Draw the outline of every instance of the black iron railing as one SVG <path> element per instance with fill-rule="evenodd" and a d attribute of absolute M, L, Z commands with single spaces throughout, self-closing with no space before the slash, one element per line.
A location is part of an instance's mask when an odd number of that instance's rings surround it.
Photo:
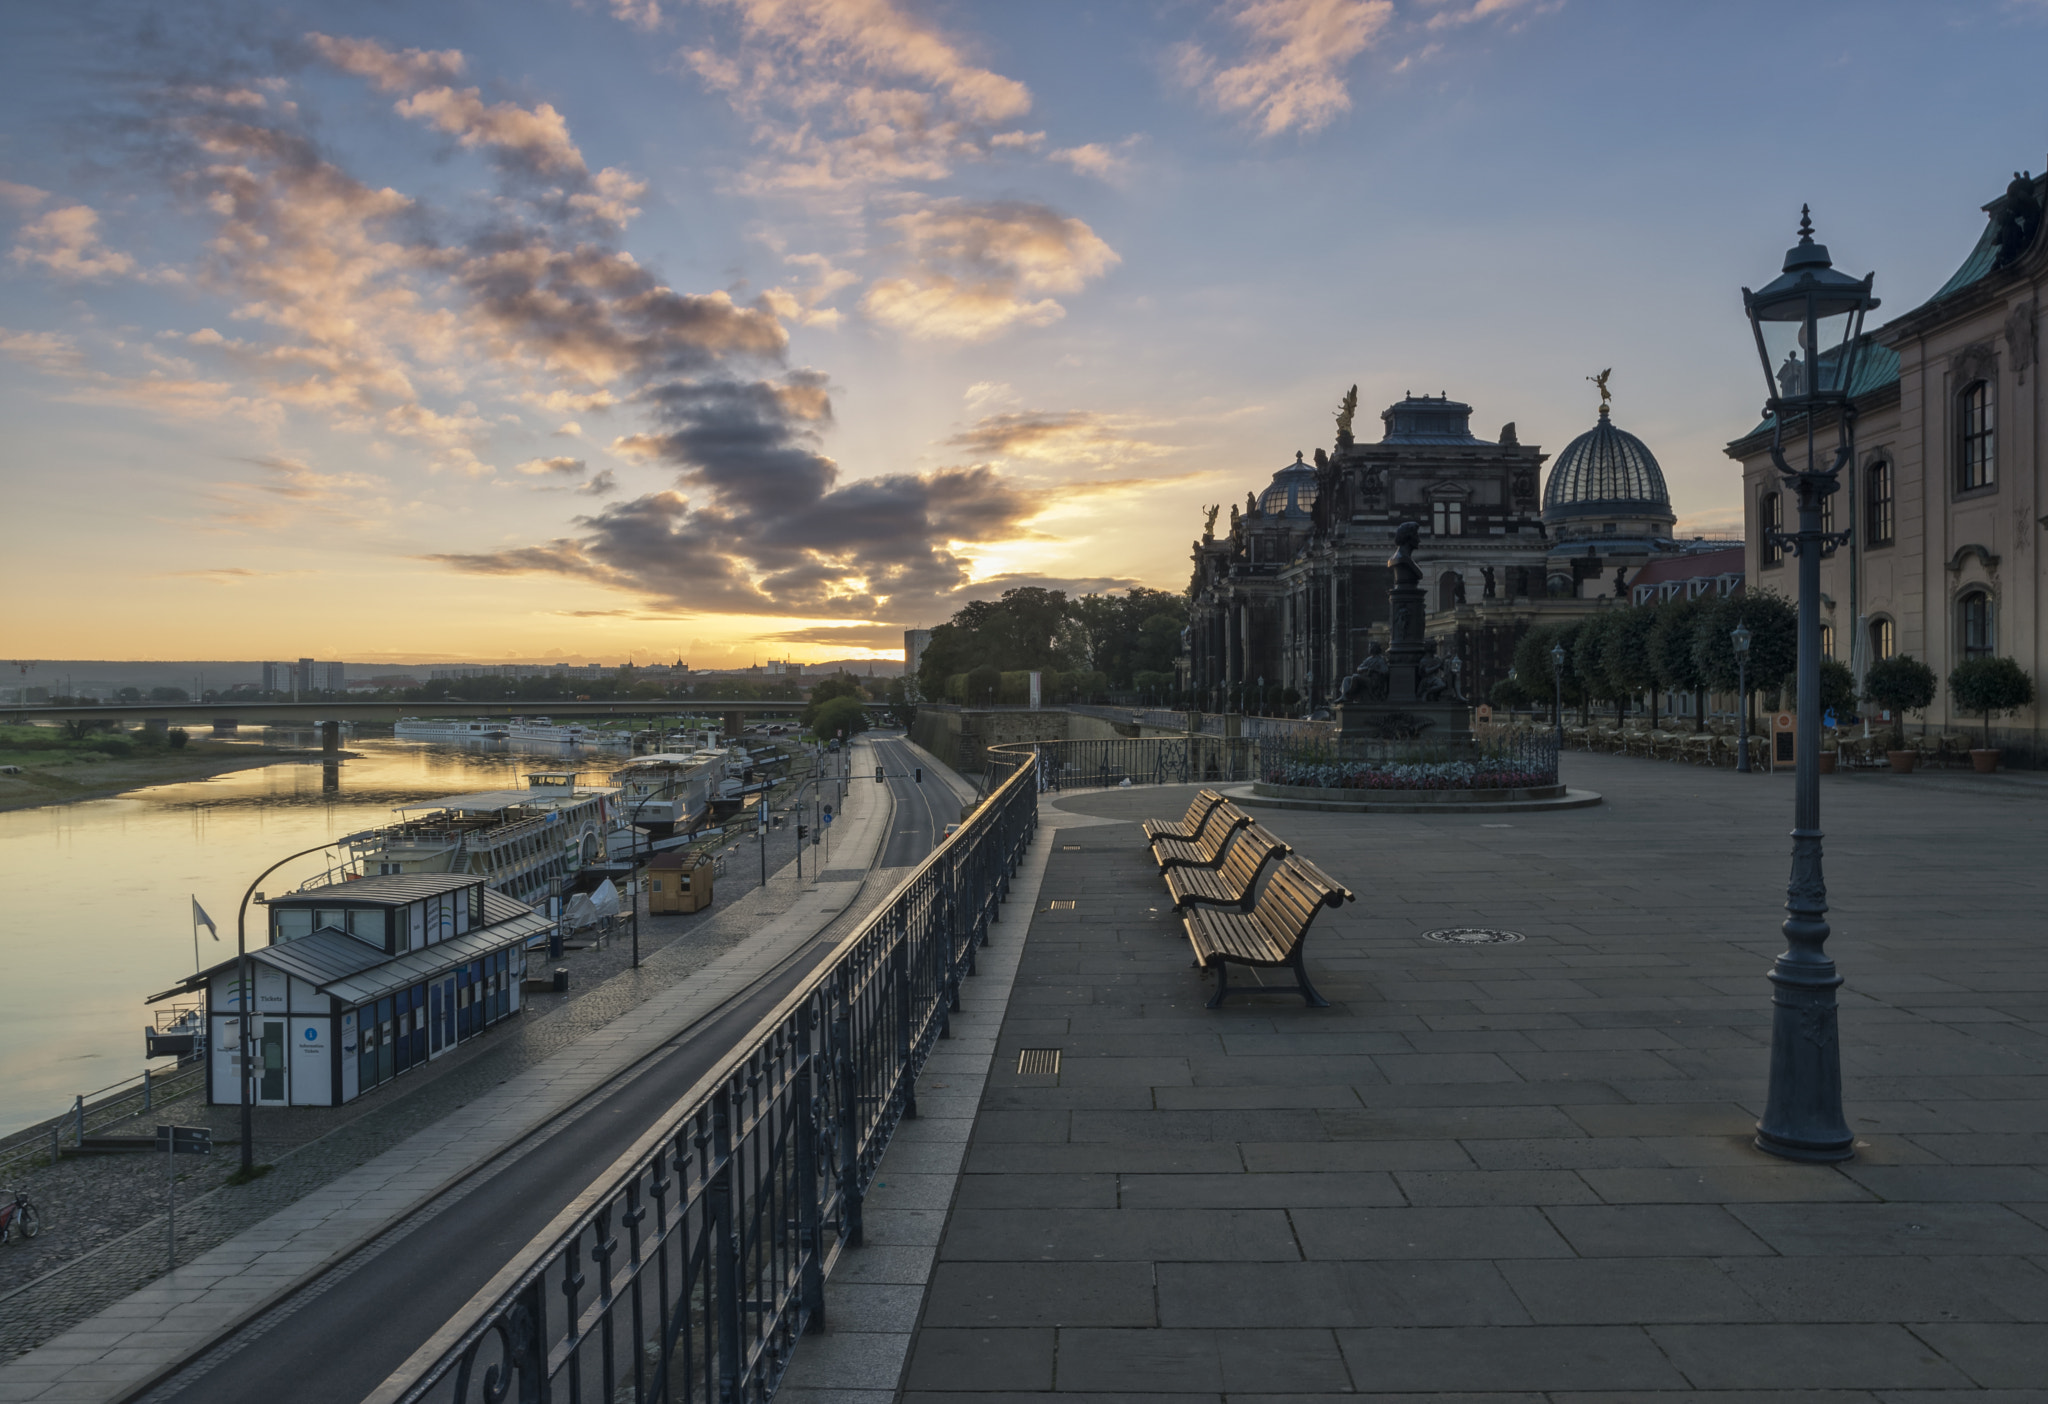
<path fill-rule="evenodd" d="M 1183 735 L 1174 737 L 1067 740 L 1000 744 L 987 748 L 989 773 L 992 778 L 1009 777 L 1022 767 L 1035 770 L 1040 791 L 1164 784 L 1207 784 L 1246 782 L 1257 778 L 1258 743 L 1254 739 Z"/>
<path fill-rule="evenodd" d="M 757 1404 L 771 1397 L 802 1334 L 823 1324 L 823 1281 L 840 1251 L 862 1241 L 862 1201 L 895 1127 L 916 1115 L 916 1076 L 947 1025 L 1036 824 L 1036 789 L 1019 773 L 998 788 L 809 979 L 762 1022 L 378 1392 L 373 1400 L 606 1404 Z"/>
<path fill-rule="evenodd" d="M 1368 760 L 1346 755 L 1334 735 L 1300 735 L 1258 738 L 1257 778 L 1270 783 L 1316 788 L 1410 790 L 1538 788 L 1558 784 L 1558 751 L 1553 734 L 1520 732 L 1482 736 L 1471 746 L 1449 747 L 1422 739 L 1394 747 L 1388 754 Z"/>

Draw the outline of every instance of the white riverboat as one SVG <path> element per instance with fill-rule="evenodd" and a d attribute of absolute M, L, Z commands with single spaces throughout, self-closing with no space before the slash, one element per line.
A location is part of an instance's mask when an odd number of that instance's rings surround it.
<path fill-rule="evenodd" d="M 579 785 L 576 771 L 556 770 L 530 773 L 527 788 L 447 796 L 396 807 L 402 821 L 350 841 L 345 866 L 353 876 L 368 877 L 420 873 L 454 873 L 480 875 L 491 888 L 545 911 L 559 883 L 589 865 L 606 862 L 615 846 L 613 836 L 629 834 L 616 787 Z"/>
<path fill-rule="evenodd" d="M 533 717 L 511 717 L 504 724 L 508 739 L 515 742 L 561 744 L 591 747 L 609 747 L 630 748 L 633 743 L 631 731 L 601 729 L 574 723 L 557 723 L 545 716 Z"/>
<path fill-rule="evenodd" d="M 504 740 L 510 735 L 506 723 L 496 719 L 443 719 L 401 718 L 393 724 L 394 738 L 417 740 Z"/>

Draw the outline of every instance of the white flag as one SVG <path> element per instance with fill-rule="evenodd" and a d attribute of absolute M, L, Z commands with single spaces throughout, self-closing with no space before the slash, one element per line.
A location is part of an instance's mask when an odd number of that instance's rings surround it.
<path fill-rule="evenodd" d="M 193 920 L 195 925 L 204 925 L 217 942 L 220 938 L 217 928 L 213 920 L 193 896 L 192 901 Z"/>

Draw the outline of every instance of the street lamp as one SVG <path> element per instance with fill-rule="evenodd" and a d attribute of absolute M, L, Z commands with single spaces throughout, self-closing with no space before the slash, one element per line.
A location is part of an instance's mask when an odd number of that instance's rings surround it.
<path fill-rule="evenodd" d="M 1742 290 L 1767 388 L 1766 411 L 1773 425 L 1771 459 L 1780 478 L 1798 497 L 1798 532 L 1774 534 L 1774 543 L 1796 554 L 1799 565 L 1797 696 L 1820 697 L 1819 559 L 1849 535 L 1823 531 L 1823 509 L 1854 453 L 1854 414 L 1851 398 L 1865 315 L 1879 304 L 1872 294 L 1874 273 L 1858 280 L 1833 270 L 1826 247 L 1813 241 L 1810 213 L 1803 207 L 1799 242 L 1785 256 L 1781 275 L 1758 291 Z M 1842 979 L 1822 948 L 1829 933 L 1819 821 L 1818 759 L 1822 708 L 1810 704 L 1798 709 L 1793 853 L 1783 929 L 1788 944 L 1770 972 L 1774 1003 L 1769 1088 L 1755 1139 L 1758 1149 L 1796 1161 L 1840 1161 L 1853 1155 L 1853 1137 L 1842 1113 L 1836 993 Z M 1784 453 L 1787 424 L 1805 439 L 1804 465 L 1794 468 Z M 1831 419 L 1836 438 L 1831 450 L 1818 444 L 1823 418 Z"/>
<path fill-rule="evenodd" d="M 1260 675 L 1257 681 L 1257 699 L 1260 703 L 1263 716 L 1263 709 L 1266 704 L 1265 683 L 1263 675 Z"/>
<path fill-rule="evenodd" d="M 1740 773 L 1750 773 L 1748 702 L 1746 675 L 1752 634 L 1741 620 L 1730 633 L 1738 669 L 1738 739 L 1736 770 Z"/>
<path fill-rule="evenodd" d="M 1565 659 L 1565 651 L 1561 644 L 1554 644 L 1550 654 L 1553 665 L 1554 695 L 1554 739 L 1557 750 L 1561 758 L 1563 737 L 1562 720 L 1562 669 Z"/>

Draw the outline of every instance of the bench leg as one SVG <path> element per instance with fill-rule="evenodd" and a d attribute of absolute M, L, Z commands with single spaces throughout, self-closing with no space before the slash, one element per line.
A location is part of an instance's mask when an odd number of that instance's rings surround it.
<path fill-rule="evenodd" d="M 1329 1007 L 1329 1003 L 1313 986 L 1308 977 L 1302 957 L 1301 945 L 1298 945 L 1289 963 L 1293 968 L 1297 976 L 1298 988 L 1308 1006 L 1318 1008 Z"/>
<path fill-rule="evenodd" d="M 1215 1009 L 1221 1007 L 1229 992 L 1227 977 L 1227 962 L 1218 961 L 1215 966 L 1217 986 L 1214 996 L 1207 1002 L 1206 1008 Z"/>

